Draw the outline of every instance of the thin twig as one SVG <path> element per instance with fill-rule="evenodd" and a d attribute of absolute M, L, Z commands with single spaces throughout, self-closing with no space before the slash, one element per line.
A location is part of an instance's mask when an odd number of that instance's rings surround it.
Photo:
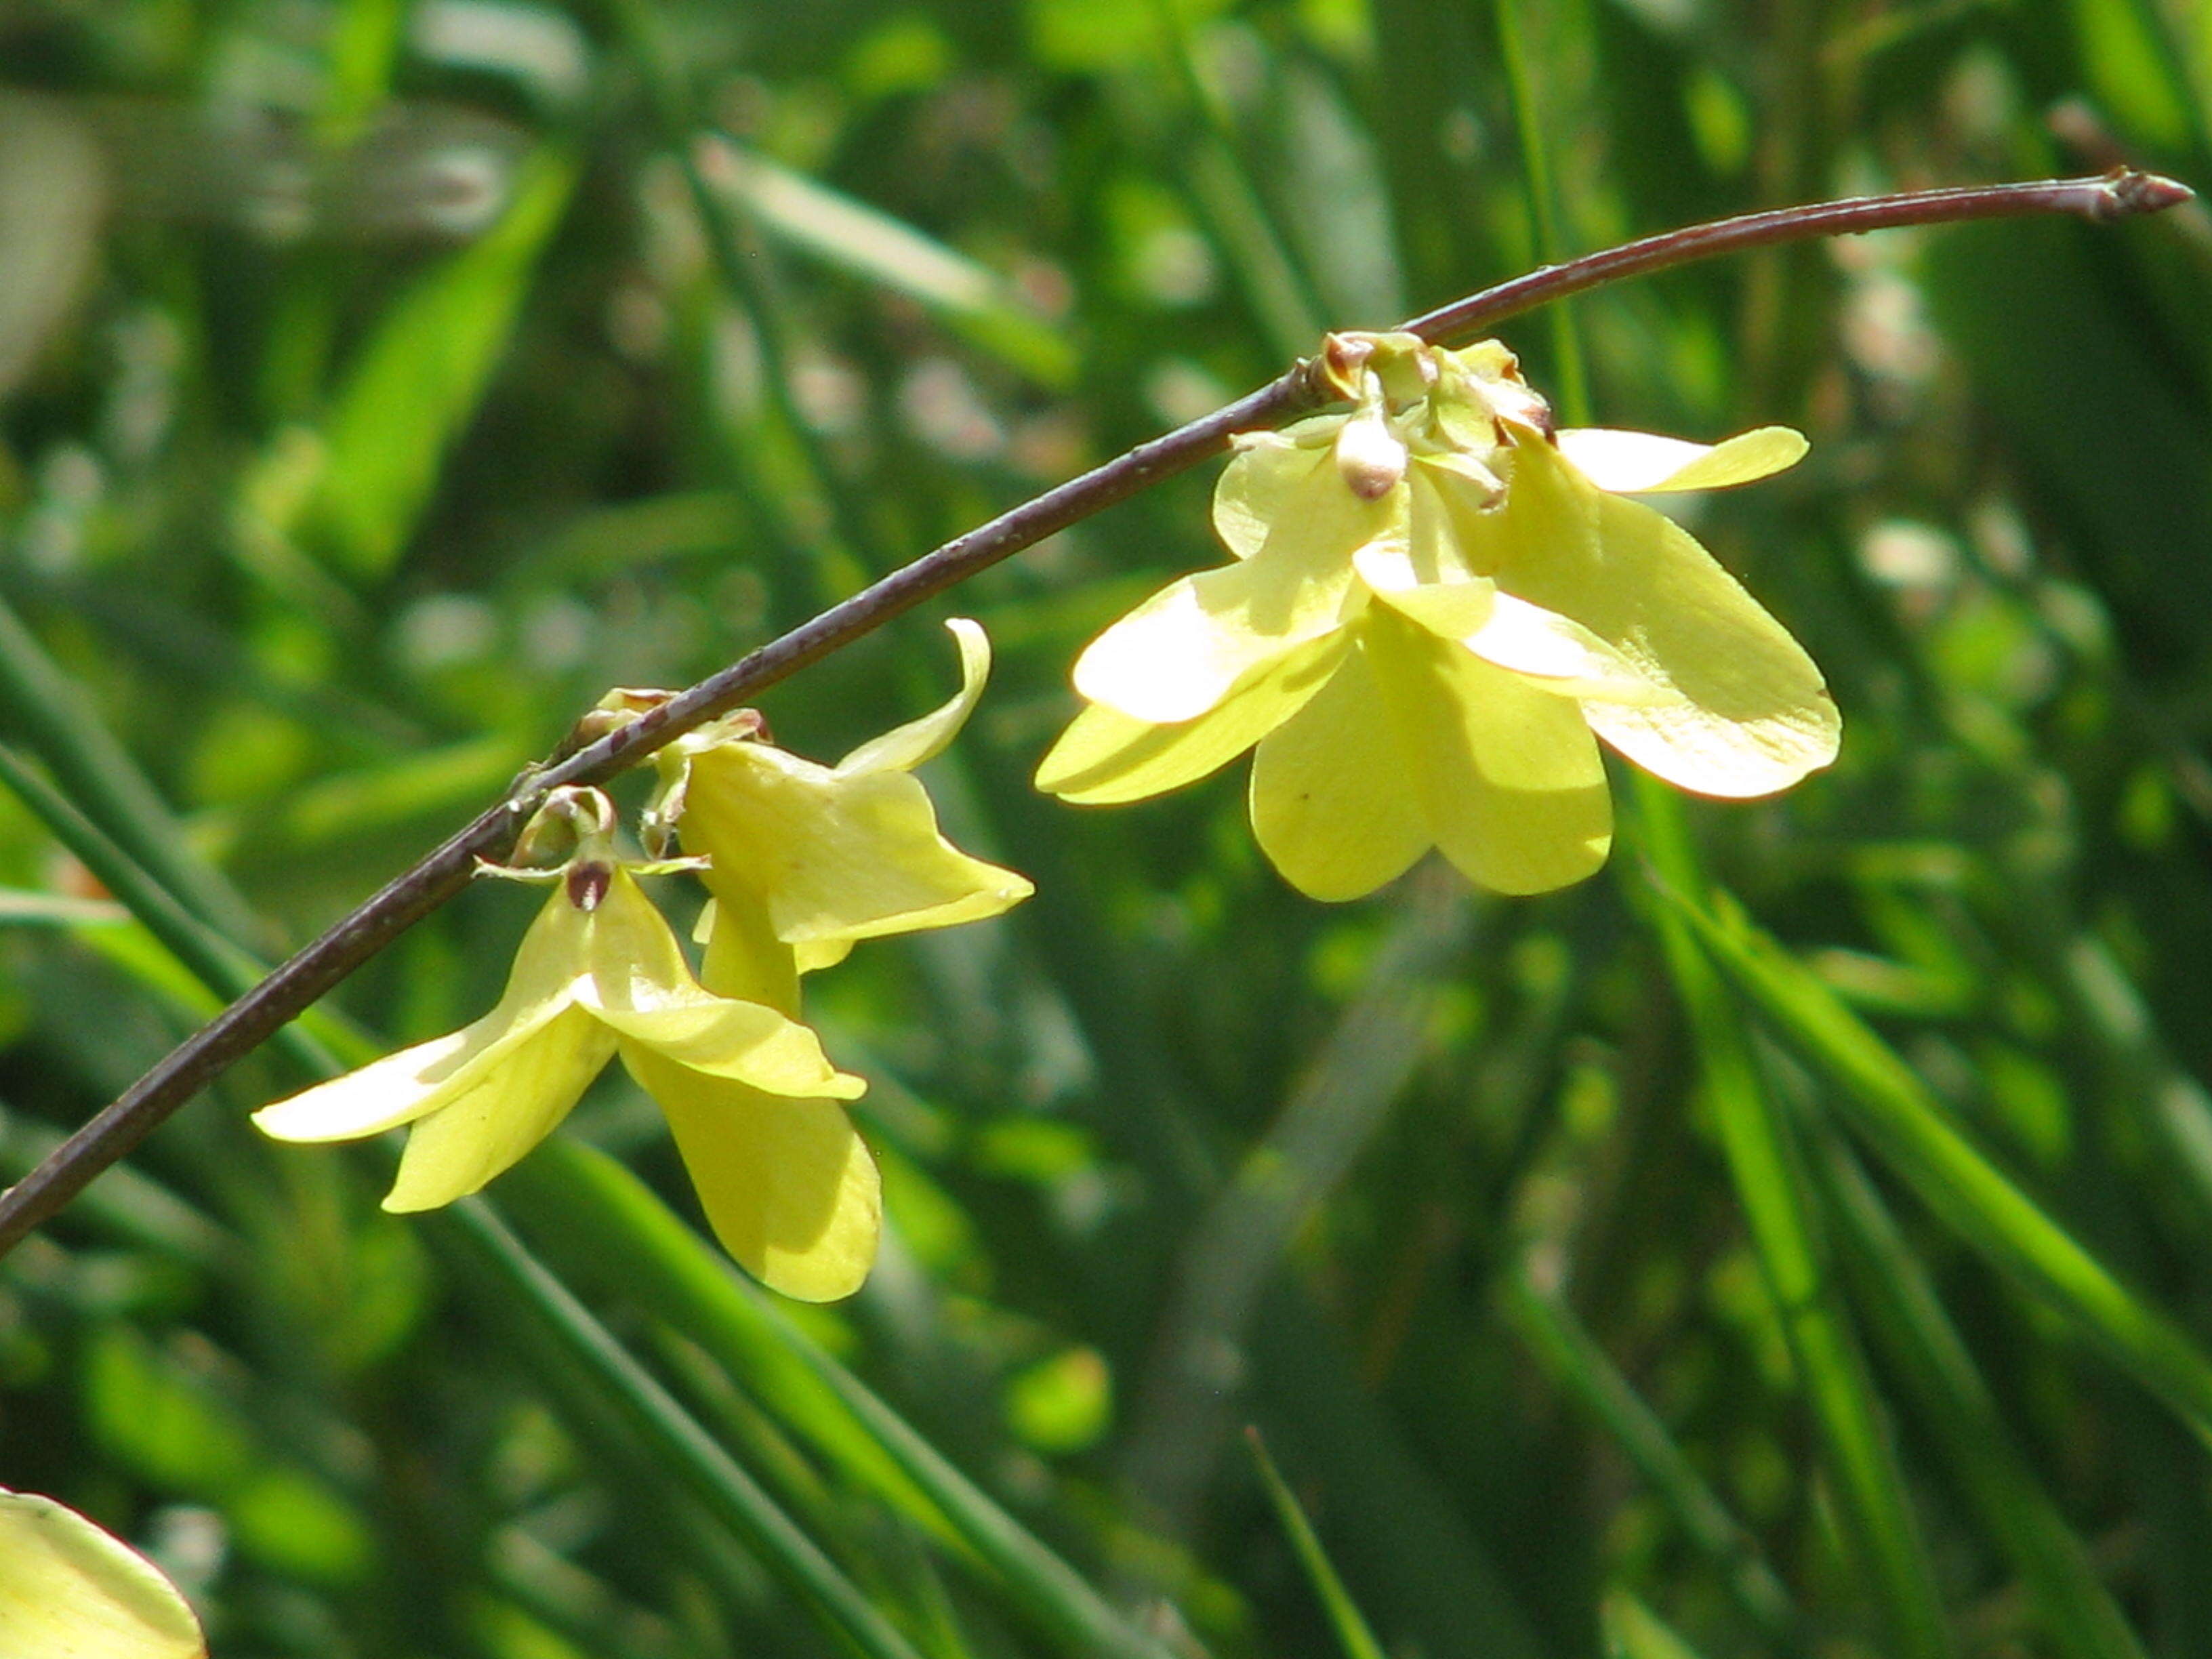
<path fill-rule="evenodd" d="M 1330 393 L 1310 364 L 1304 362 L 1267 386 L 1049 490 L 911 562 L 611 734 L 523 778 L 510 794 L 374 895 L 175 1049 L 0 1197 L 0 1256 L 61 1207 L 193 1096 L 469 881 L 478 859 L 498 859 L 552 787 L 601 781 L 646 758 L 652 751 L 981 570 L 1224 450 L 1233 433 L 1273 426 L 1319 406 Z M 1404 327 L 1440 344 L 1466 338 L 1505 318 L 1610 281 L 1732 252 L 1816 236 L 1985 217 L 2052 212 L 2101 221 L 2159 210 L 2191 198 L 2187 186 L 2155 175 L 2122 170 L 2100 177 L 1919 191 L 1774 210 L 1673 231 L 1537 270 L 1414 319 Z"/>

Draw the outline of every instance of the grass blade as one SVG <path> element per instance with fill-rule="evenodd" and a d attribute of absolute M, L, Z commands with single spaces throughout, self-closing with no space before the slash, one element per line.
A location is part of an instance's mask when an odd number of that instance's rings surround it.
<path fill-rule="evenodd" d="M 2181 1327 L 2133 1292 L 1966 1137 L 1925 1083 L 1822 982 L 1723 894 L 1706 909 L 1670 878 L 1659 892 L 1697 940 L 1835 1090 L 1835 1101 L 1881 1157 L 1944 1222 L 1976 1249 L 2064 1316 L 2187 1422 L 2203 1439 L 2212 1442 L 2212 1361 Z"/>
<path fill-rule="evenodd" d="M 1846 1243 L 1859 1304 L 1868 1309 L 1875 1332 L 1892 1354 L 1891 1371 L 1915 1395 L 1920 1412 L 1991 1536 L 2000 1543 L 2042 1615 L 2056 1650 L 2083 1659 L 2142 1659 L 2142 1650 L 2117 1604 L 2093 1570 L 2082 1544 L 2024 1463 L 1967 1349 L 1941 1304 L 1918 1258 L 1903 1239 L 1880 1195 L 1846 1147 L 1832 1134 L 1822 1136 L 1814 1164 Z"/>
<path fill-rule="evenodd" d="M 1132 1659 L 1162 1659 L 1162 1650 L 1131 1629 L 1067 1564 L 1042 1544 L 846 1369 L 781 1314 L 624 1166 L 574 1139 L 555 1139 L 511 1174 L 508 1189 L 523 1214 L 547 1223 L 547 1244 L 587 1273 L 590 1262 L 619 1263 L 620 1286 L 735 1372 L 792 1427 L 856 1480 L 939 1537 L 954 1540 L 992 1569 L 1017 1602 L 1074 1652 Z"/>
<path fill-rule="evenodd" d="M 1247 1426 L 1247 1439 L 1273 1510 L 1322 1603 L 1347 1659 L 1383 1659 L 1383 1650 L 1336 1572 L 1310 1522 L 1267 1450 L 1257 1429 Z"/>
<path fill-rule="evenodd" d="M 521 1291 L 532 1313 L 571 1361 L 657 1454 L 660 1462 L 717 1520 L 744 1539 L 832 1627 L 844 1634 L 867 1659 L 920 1659 L 915 1649 L 860 1589 L 552 1274 L 529 1253 L 487 1202 L 471 1198 L 436 1213 L 439 1230 L 496 1274 L 504 1285 Z"/>
<path fill-rule="evenodd" d="M 1685 1534 L 1718 1567 L 1739 1607 L 1769 1640 L 1790 1648 L 1799 1645 L 1798 1615 L 1789 1592 L 1764 1559 L 1752 1534 L 1738 1522 L 1677 1444 L 1669 1431 L 1578 1321 L 1559 1290 L 1546 1284 L 1534 1262 L 1525 1261 L 1506 1283 L 1505 1305 L 1531 1349 L 1554 1380 L 1572 1393 L 1656 1491 Z"/>
<path fill-rule="evenodd" d="M 337 392 L 324 434 L 325 453 L 315 509 L 315 526 L 328 534 L 339 568 L 359 578 L 378 578 L 392 569 L 431 495 L 447 447 L 475 413 L 503 351 L 538 261 L 566 208 L 576 172 L 573 161 L 544 152 L 519 168 L 507 210 L 487 234 L 422 278 L 388 308 Z"/>
<path fill-rule="evenodd" d="M 1944 1656 L 1954 1651 L 1933 1574 L 1862 1352 L 1828 1272 L 1826 1243 L 1791 1129 L 1756 1072 L 1744 1025 L 1725 988 L 1679 918 L 1662 905 L 1650 911 L 1695 1039 L 1706 1101 L 1713 1114 L 1759 1258 L 1823 1439 L 1844 1536 L 1865 1573 L 1895 1653 Z M 1637 799 L 1646 850 L 1667 878 L 1692 886 L 1700 879 L 1681 799 L 1668 787 L 1639 773 Z"/>

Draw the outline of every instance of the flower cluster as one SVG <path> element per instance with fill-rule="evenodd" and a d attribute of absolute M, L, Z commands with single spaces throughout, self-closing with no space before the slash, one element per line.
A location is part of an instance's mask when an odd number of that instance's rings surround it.
<path fill-rule="evenodd" d="M 1790 637 L 1680 526 L 1626 495 L 1730 486 L 1790 466 L 1806 449 L 1796 433 L 1767 427 L 1711 447 L 1619 430 L 1559 431 L 1502 345 L 1445 351 L 1407 334 L 1332 336 L 1319 368 L 1352 408 L 1241 440 L 1215 495 L 1214 523 L 1237 562 L 1176 581 L 1093 641 L 1074 668 L 1087 707 L 1042 762 L 1039 787 L 1079 803 L 1132 801 L 1197 780 L 1255 746 L 1249 805 L 1259 844 L 1292 884 L 1322 900 L 1368 894 L 1436 847 L 1474 882 L 1508 894 L 1547 891 L 1593 873 L 1610 849 L 1611 806 L 1597 739 L 1677 786 L 1718 797 L 1753 797 L 1783 789 L 1835 757 L 1839 721 L 1814 665 Z M 881 1220 L 877 1168 L 842 1107 L 866 1085 L 833 1067 L 800 1015 L 801 977 L 840 961 L 856 940 L 995 915 L 1031 892 L 1027 880 L 952 848 L 913 770 L 950 743 L 980 699 L 990 655 L 981 628 L 956 620 L 963 687 L 946 706 L 823 767 L 774 747 L 748 710 L 668 744 L 642 828 L 652 863 L 616 856 L 613 808 L 597 790 L 556 790 L 522 842 L 532 868 L 495 871 L 555 888 L 519 951 L 504 996 L 480 1021 L 264 1109 L 256 1121 L 277 1139 L 322 1142 L 412 1126 L 387 1209 L 422 1210 L 475 1191 L 536 1146 L 615 1056 L 664 1109 L 716 1236 L 763 1282 L 799 1298 L 830 1300 L 855 1290 L 873 1262 Z M 697 975 L 637 876 L 695 868 L 710 893 Z M 631 720 L 669 693 L 611 693 L 600 721 Z M 544 868 L 544 843 L 558 837 L 567 855 Z M 662 860 L 679 828 L 690 857 Z"/>
<path fill-rule="evenodd" d="M 836 1070 L 799 1017 L 799 975 L 841 959 L 854 940 L 995 915 L 1030 893 L 1026 879 L 951 848 L 913 769 L 950 743 L 980 696 L 990 655 L 980 627 L 955 621 L 964 684 L 951 703 L 823 768 L 771 746 L 750 710 L 703 728 L 662 751 L 663 787 L 647 816 L 648 840 L 664 843 L 679 823 L 691 859 L 627 863 L 615 854 L 612 805 L 596 789 L 556 790 L 523 840 L 525 855 L 557 839 L 568 851 L 552 869 L 495 869 L 492 873 L 550 882 L 554 891 L 523 940 L 498 1006 L 474 1024 L 263 1109 L 254 1121 L 276 1139 L 340 1141 L 411 1125 L 387 1210 L 428 1209 L 477 1190 L 526 1154 L 568 1112 L 609 1060 L 617 1057 L 664 1109 L 714 1231 L 734 1257 L 769 1286 L 805 1300 L 831 1300 L 856 1290 L 874 1259 L 881 1220 L 878 1171 L 841 1104 L 863 1093 L 863 1080 Z M 635 878 L 696 868 L 711 894 L 704 967 L 696 978 L 676 938 Z M 668 694 L 629 691 L 609 699 L 607 719 L 627 719 Z"/>
<path fill-rule="evenodd" d="M 1698 793 L 1744 799 L 1782 790 L 1835 757 L 1840 722 L 1815 666 L 1795 641 L 1679 525 L 1624 495 L 1718 488 L 1787 468 L 1807 447 L 1796 432 L 1767 427 L 1711 447 L 1617 429 L 1553 430 L 1548 410 L 1497 342 L 1447 352 L 1407 335 L 1332 336 L 1324 365 L 1354 409 L 1243 438 L 1217 490 L 1213 522 L 1237 563 L 1178 580 L 1109 629 L 1077 661 L 1074 684 L 1089 703 L 1042 763 L 1038 787 L 1078 803 L 1133 801 L 1198 780 L 1255 745 L 1249 805 L 1257 842 L 1286 879 L 1316 899 L 1356 898 L 1394 878 L 1433 845 L 1477 884 L 1510 894 L 1543 892 L 1592 874 L 1609 851 L 1612 808 L 1595 738 L 1662 778 Z"/>

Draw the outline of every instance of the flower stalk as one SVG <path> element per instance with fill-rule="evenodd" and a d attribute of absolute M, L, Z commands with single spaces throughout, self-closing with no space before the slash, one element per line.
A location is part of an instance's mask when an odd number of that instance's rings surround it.
<path fill-rule="evenodd" d="M 1248 395 L 1038 495 L 928 553 L 621 726 L 522 775 L 507 794 L 298 952 L 180 1045 L 0 1197 L 0 1256 L 64 1206 L 102 1170 L 127 1155 L 167 1117 L 410 927 L 465 888 L 480 861 L 501 860 L 555 787 L 604 781 L 793 673 L 985 568 L 1225 449 L 1233 434 L 1283 424 L 1342 395 L 1320 360 L 1308 360 Z M 2188 187 L 2159 176 L 2122 169 L 2100 177 L 1908 192 L 1778 210 L 1672 231 L 1530 272 L 1410 320 L 1402 328 L 1434 344 L 1451 344 L 1534 307 L 1616 280 L 1729 252 L 1820 236 L 2010 215 L 2064 213 L 2100 222 L 2160 210 L 2191 198 Z"/>

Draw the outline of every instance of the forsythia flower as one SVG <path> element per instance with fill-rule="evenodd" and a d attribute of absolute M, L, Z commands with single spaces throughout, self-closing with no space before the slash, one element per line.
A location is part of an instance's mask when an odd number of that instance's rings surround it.
<path fill-rule="evenodd" d="M 949 744 L 979 700 L 990 661 L 987 638 L 974 622 L 954 619 L 964 677 L 962 691 L 937 711 L 858 748 L 831 769 L 769 745 L 757 716 L 744 711 L 678 740 L 660 752 L 664 787 L 649 819 L 662 832 L 678 824 L 687 848 L 708 859 L 702 876 L 713 896 L 702 981 L 709 990 L 769 1006 L 797 1018 L 800 975 L 839 961 L 856 939 L 945 926 L 1000 914 L 1034 890 L 1022 876 L 961 854 L 941 836 L 927 793 L 910 771 Z M 665 1111 L 713 1227 L 726 1249 L 765 1282 L 793 1296 L 828 1300 L 856 1289 L 875 1256 L 880 1225 L 879 1182 L 872 1157 L 843 1111 L 831 1102 L 781 1100 L 741 1079 L 710 1077 L 647 1055 L 636 1073 Z M 625 694 L 632 706 L 657 694 Z"/>
<path fill-rule="evenodd" d="M 865 1084 L 831 1067 L 811 1030 L 761 1003 L 713 994 L 697 984 L 669 927 L 611 851 L 612 807 L 597 790 L 556 790 L 537 823 L 574 828 L 576 852 L 551 876 L 555 891 L 520 944 L 504 994 L 492 1012 L 460 1031 L 416 1046 L 261 1109 L 253 1121 L 275 1139 L 303 1143 L 354 1139 L 404 1125 L 413 1126 L 385 1208 L 403 1212 L 435 1207 L 476 1191 L 521 1158 L 556 1126 L 615 1054 L 649 1090 L 661 1075 L 736 1080 L 794 1103 L 857 1097 Z"/>
<path fill-rule="evenodd" d="M 1696 793 L 1745 799 L 1784 789 L 1835 757 L 1840 722 L 1815 666 L 1791 638 L 1684 529 L 1620 493 L 1707 489 L 1746 482 L 1793 465 L 1806 444 L 1787 428 L 1759 428 L 1711 448 L 1638 432 L 1552 431 L 1548 410 L 1495 341 L 1449 353 L 1403 335 L 1332 337 L 1323 364 L 1358 407 L 1243 439 L 1216 493 L 1214 524 L 1238 563 L 1180 579 L 1109 629 L 1078 659 L 1074 683 L 1089 703 L 1041 765 L 1039 787 L 1085 804 L 1137 800 L 1206 775 L 1256 744 L 1249 801 L 1256 839 L 1285 878 L 1317 899 L 1358 897 L 1400 874 L 1433 845 L 1476 884 L 1506 893 L 1538 893 L 1583 878 L 1602 865 L 1611 844 L 1611 803 L 1594 735 L 1656 775 Z"/>
<path fill-rule="evenodd" d="M 84 1517 L 50 1498 L 0 1489 L 0 1651 L 12 1659 L 205 1659 L 207 1650 L 197 1618 L 181 1594 L 153 1565 Z"/>
<path fill-rule="evenodd" d="M 841 1107 L 866 1085 L 830 1066 L 813 1032 L 798 1021 L 799 974 L 837 962 L 856 939 L 950 924 L 1000 913 L 1033 890 L 1023 877 L 962 854 L 941 836 L 926 791 L 909 773 L 950 743 L 980 698 L 990 658 L 981 627 L 957 618 L 964 685 L 947 705 L 824 768 L 770 746 L 759 715 L 744 710 L 672 744 L 659 757 L 664 784 L 647 817 L 650 840 L 664 842 L 678 822 L 700 857 L 625 867 L 612 855 L 613 807 L 598 790 L 556 789 L 524 836 L 526 849 L 562 833 L 577 843 L 558 870 L 495 872 L 556 883 L 556 892 L 524 939 L 500 1004 L 476 1024 L 264 1109 L 254 1121 L 278 1139 L 344 1140 L 412 1125 L 387 1210 L 422 1210 L 475 1191 L 528 1152 L 563 1116 L 615 1054 L 665 1111 L 712 1227 L 732 1255 L 769 1287 L 805 1300 L 832 1300 L 857 1290 L 874 1261 L 880 1229 L 880 1186 L 873 1160 Z M 700 979 L 632 873 L 699 868 L 714 898 L 702 924 L 710 936 Z M 665 691 L 621 691 L 605 699 L 592 727 L 601 731 L 668 698 Z"/>

